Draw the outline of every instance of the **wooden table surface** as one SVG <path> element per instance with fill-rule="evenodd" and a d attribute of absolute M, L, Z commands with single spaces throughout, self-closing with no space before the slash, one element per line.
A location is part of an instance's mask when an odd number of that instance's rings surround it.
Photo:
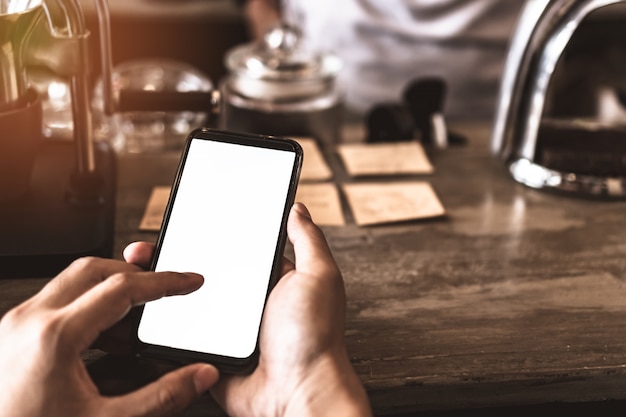
<path fill-rule="evenodd" d="M 436 173 L 420 178 L 431 182 L 448 212 L 445 218 L 374 227 L 357 227 L 344 203 L 348 226 L 323 228 L 345 278 L 348 300 L 346 337 L 353 364 L 366 387 L 377 416 L 432 410 L 450 410 L 626 398 L 626 202 L 595 201 L 535 191 L 513 182 L 502 163 L 490 154 L 487 126 L 460 126 L 470 144 L 429 153 Z M 115 257 L 120 257 L 124 244 L 134 240 L 156 240 L 156 233 L 138 232 L 138 224 L 153 185 L 170 185 L 178 160 L 177 153 L 119 158 Z M 35 292 L 46 280 L 1 280 L 1 312 Z M 182 415 L 223 415 L 208 397 Z M 350 182 L 332 149 L 325 149 L 338 183 Z M 103 366 L 93 374 L 102 379 L 111 378 L 111 370 Z"/>

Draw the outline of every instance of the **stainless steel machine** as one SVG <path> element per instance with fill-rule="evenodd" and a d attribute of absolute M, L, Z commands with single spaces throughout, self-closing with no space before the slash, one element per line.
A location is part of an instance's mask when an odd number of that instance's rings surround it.
<path fill-rule="evenodd" d="M 114 153 L 103 143 L 94 142 L 89 95 L 90 85 L 89 34 L 79 0 L 0 0 L 0 277 L 40 277 L 53 276 L 75 258 L 86 255 L 112 257 L 114 225 L 116 173 Z M 73 139 L 42 138 L 42 96 L 29 82 L 27 69 L 36 66 L 44 67 L 67 81 L 70 88 L 72 105 Z M 108 6 L 106 0 L 96 0 L 100 25 L 101 51 L 104 79 L 110 81 L 111 60 Z M 110 93 L 107 101 L 110 111 L 114 111 Z"/>
<path fill-rule="evenodd" d="M 577 196 L 619 199 L 626 197 L 626 113 L 623 109 L 626 90 L 626 44 L 624 40 L 625 1 L 609 0 L 528 0 L 525 4 L 510 46 L 503 76 L 492 136 L 492 151 L 506 162 L 513 179 L 533 188 L 555 191 Z"/>

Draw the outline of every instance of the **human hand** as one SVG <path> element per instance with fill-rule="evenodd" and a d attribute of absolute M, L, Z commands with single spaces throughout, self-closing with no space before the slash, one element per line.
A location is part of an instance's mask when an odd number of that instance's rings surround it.
<path fill-rule="evenodd" d="M 321 230 L 312 221 L 306 207 L 296 203 L 291 211 L 288 223 L 288 236 L 293 245 L 296 259 L 295 265 L 285 259 L 283 275 L 271 293 L 266 306 L 261 327 L 259 364 L 252 374 L 244 376 L 223 376 L 211 393 L 230 416 L 293 416 L 304 417 L 310 415 L 370 416 L 371 412 L 365 392 L 350 362 L 346 349 L 344 336 L 345 296 L 342 278 Z M 127 261 L 144 266 L 149 264 L 153 249 L 150 244 L 136 243 L 128 246 L 124 254 Z"/>
<path fill-rule="evenodd" d="M 261 40 L 268 30 L 277 25 L 280 21 L 280 10 L 278 10 L 274 1 L 268 0 L 248 0 L 245 4 L 243 12 L 245 19 L 246 17 L 249 32 L 254 40 Z"/>
<path fill-rule="evenodd" d="M 80 356 L 102 332 L 121 319 L 133 306 L 168 295 L 184 294 L 194 291 L 202 285 L 203 278 L 196 274 L 156 273 L 142 271 L 139 267 L 124 262 L 95 258 L 83 258 L 73 263 L 45 286 L 40 292 L 5 315 L 0 322 L 0 409 L 4 417 L 128 416 L 165 416 L 179 411 L 212 386 L 218 378 L 218 371 L 212 365 L 198 364 L 181 368 L 132 393 L 117 397 L 102 397 L 87 372 Z"/>

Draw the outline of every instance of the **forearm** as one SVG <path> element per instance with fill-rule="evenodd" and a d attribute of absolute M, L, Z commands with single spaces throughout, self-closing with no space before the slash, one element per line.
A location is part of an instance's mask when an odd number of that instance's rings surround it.
<path fill-rule="evenodd" d="M 250 34 L 254 39 L 260 39 L 267 31 L 270 28 L 277 24 L 280 20 L 280 6 L 278 1 L 274 0 L 235 0 L 241 8 L 249 28 Z"/>

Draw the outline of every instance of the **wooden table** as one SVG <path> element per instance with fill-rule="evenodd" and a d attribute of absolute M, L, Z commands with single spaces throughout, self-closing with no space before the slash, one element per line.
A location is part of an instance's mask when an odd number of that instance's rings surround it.
<path fill-rule="evenodd" d="M 369 393 L 375 413 L 382 416 L 432 410 L 451 410 L 626 399 L 626 202 L 595 201 L 556 195 L 529 189 L 512 181 L 501 161 L 490 155 L 486 126 L 460 126 L 469 138 L 469 145 L 429 152 L 437 172 L 421 179 L 430 180 L 448 212 L 446 218 L 375 227 L 357 227 L 344 203 L 348 226 L 323 228 L 344 275 L 348 298 L 346 337 L 352 361 Z M 115 257 L 121 257 L 122 248 L 131 240 L 155 240 L 157 234 L 138 231 L 137 227 L 153 185 L 170 185 L 178 159 L 177 153 L 119 158 L 119 185 Z M 2 312 L 37 290 L 45 280 L 0 281 Z M 223 415 L 208 397 L 182 415 Z M 326 149 L 337 183 L 350 182 L 333 151 Z"/>

